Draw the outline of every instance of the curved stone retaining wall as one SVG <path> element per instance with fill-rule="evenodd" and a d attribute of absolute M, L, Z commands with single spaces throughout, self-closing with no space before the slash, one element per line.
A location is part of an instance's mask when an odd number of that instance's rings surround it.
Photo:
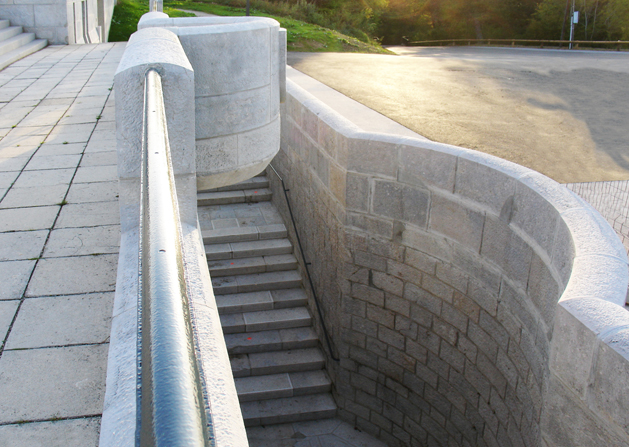
<path fill-rule="evenodd" d="M 627 283 L 627 257 L 612 229 L 591 207 L 565 188 L 538 173 L 488 155 L 461 148 L 395 136 L 363 132 L 289 81 L 286 105 L 282 109 L 282 148 L 273 163 L 288 184 L 296 218 L 331 333 L 342 361 L 328 361 L 342 417 L 393 446 L 542 446 L 629 445 L 629 354 L 629 314 L 623 309 Z M 285 209 L 281 194 L 273 195 L 279 207 Z"/>

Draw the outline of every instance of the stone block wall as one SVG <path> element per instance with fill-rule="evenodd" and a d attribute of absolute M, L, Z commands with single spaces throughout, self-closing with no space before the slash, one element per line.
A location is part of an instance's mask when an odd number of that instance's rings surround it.
<path fill-rule="evenodd" d="M 32 32 L 40 39 L 47 39 L 50 44 L 69 44 L 98 43 L 107 41 L 115 0 L 6 0 L 0 6 L 0 19 L 10 19 L 12 25 L 24 26 L 24 32 Z"/>
<path fill-rule="evenodd" d="M 532 446 L 623 445 L 629 443 L 629 419 L 621 411 L 629 396 L 629 314 L 623 309 L 627 280 L 627 260 L 622 245 L 601 217 L 571 192 L 535 171 L 483 154 L 447 145 L 361 131 L 290 81 L 285 105 L 282 109 L 282 147 L 272 164 L 286 181 L 305 252 L 340 362 L 328 361 L 341 417 L 394 446 Z M 276 205 L 287 214 L 278 181 L 270 171 Z"/>

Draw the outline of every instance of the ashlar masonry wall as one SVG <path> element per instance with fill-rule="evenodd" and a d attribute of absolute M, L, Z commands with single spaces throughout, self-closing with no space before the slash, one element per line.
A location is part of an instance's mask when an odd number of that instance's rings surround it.
<path fill-rule="evenodd" d="M 328 361 L 341 417 L 393 446 L 574 446 L 629 445 L 629 383 L 629 313 L 623 308 L 627 283 L 627 257 L 612 229 L 593 209 L 565 188 L 538 173 L 491 156 L 456 147 L 407 138 L 363 132 L 290 81 L 282 111 L 282 148 L 272 164 L 286 181 L 306 255 L 340 362 Z M 270 172 L 276 204 L 287 214 L 279 182 Z"/>

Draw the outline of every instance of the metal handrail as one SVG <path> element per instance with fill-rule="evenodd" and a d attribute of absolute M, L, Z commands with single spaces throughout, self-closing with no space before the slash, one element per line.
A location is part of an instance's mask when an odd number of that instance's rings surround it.
<path fill-rule="evenodd" d="M 141 325 L 140 346 L 140 428 L 137 435 L 140 446 L 186 447 L 208 446 L 207 422 L 198 367 L 195 356 L 184 273 L 179 213 L 169 147 L 161 80 L 157 71 L 152 69 L 147 72 L 145 82 L 144 129 L 142 158 L 140 228 L 140 321 Z"/>
<path fill-rule="evenodd" d="M 569 40 L 544 40 L 522 39 L 496 39 L 490 38 L 488 39 L 453 39 L 437 40 L 415 41 L 409 41 L 405 42 L 405 45 L 416 46 L 423 46 L 443 44 L 457 45 L 455 44 L 468 45 L 487 42 L 490 46 L 493 43 L 503 44 L 509 43 L 514 47 L 516 43 L 521 44 L 538 44 L 542 47 L 546 44 L 558 46 L 565 44 L 574 44 L 577 49 L 579 44 L 586 45 L 616 45 L 618 52 L 622 45 L 629 45 L 629 41 L 591 41 Z"/>
<path fill-rule="evenodd" d="M 288 195 L 289 189 L 286 188 L 285 183 L 283 179 L 270 163 L 269 166 L 275 174 L 281 183 L 293 227 L 298 245 L 300 253 L 314 300 L 319 318 L 321 322 L 322 328 L 330 356 L 335 361 L 339 363 L 340 359 L 334 352 L 329 334 L 325 322 L 318 298 L 314 286 L 309 269 L 310 264 L 306 261 L 300 237 L 296 225 Z"/>

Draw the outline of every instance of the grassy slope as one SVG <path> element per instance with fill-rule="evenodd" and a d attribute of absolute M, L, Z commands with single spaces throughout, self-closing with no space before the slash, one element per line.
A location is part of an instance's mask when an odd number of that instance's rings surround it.
<path fill-rule="evenodd" d="M 270 17 L 278 21 L 282 27 L 287 29 L 288 51 L 325 52 L 351 52 L 392 54 L 388 50 L 376 45 L 369 44 L 326 28 L 285 17 L 281 17 L 265 14 L 253 9 L 250 15 Z M 148 4 L 139 0 L 119 0 L 115 10 L 109 37 L 109 41 L 127 41 L 130 34 L 137 30 L 137 23 L 141 16 L 148 11 Z M 189 16 L 192 15 L 178 10 L 182 9 L 195 10 L 223 16 L 241 16 L 245 15 L 244 9 L 187 0 L 173 0 L 165 2 L 164 12 L 173 17 Z"/>
<path fill-rule="evenodd" d="M 149 11 L 148 1 L 142 2 L 135 0 L 119 0 L 114 10 L 109 36 L 109 42 L 120 41 L 127 41 L 130 35 L 137 30 L 137 24 L 142 15 Z M 172 8 L 165 7 L 163 11 L 171 17 L 178 17 L 193 16 L 193 14 L 186 13 Z"/>

